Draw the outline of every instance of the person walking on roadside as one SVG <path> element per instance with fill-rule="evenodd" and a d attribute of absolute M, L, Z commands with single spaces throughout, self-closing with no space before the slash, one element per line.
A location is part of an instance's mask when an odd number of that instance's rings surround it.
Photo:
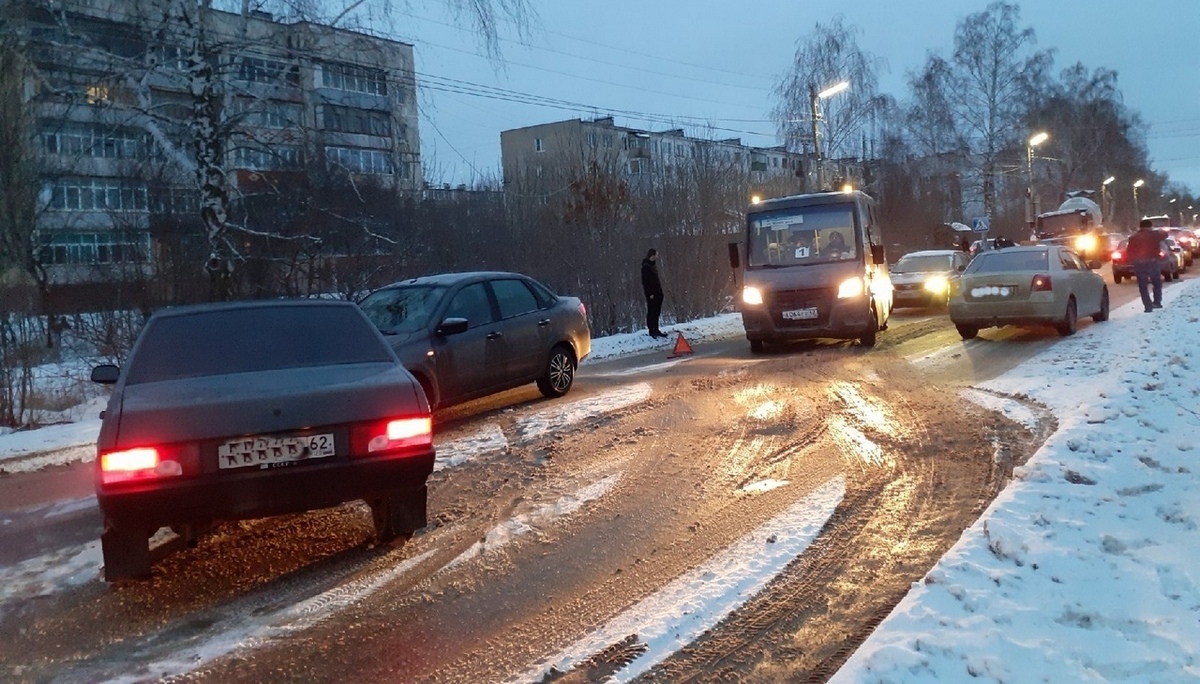
<path fill-rule="evenodd" d="M 1161 249 L 1165 236 L 1161 231 L 1153 230 L 1151 220 L 1142 220 L 1139 225 L 1139 230 L 1130 237 L 1127 244 L 1127 260 L 1133 266 L 1145 312 L 1150 314 L 1155 309 L 1162 307 Z M 1152 299 L 1150 290 L 1152 284 Z"/>
<path fill-rule="evenodd" d="M 658 272 L 657 261 L 657 250 L 651 247 L 641 264 L 641 281 L 647 304 L 647 326 L 650 337 L 663 338 L 668 336 L 659 329 L 659 319 L 661 311 L 663 298 L 663 291 Z"/>

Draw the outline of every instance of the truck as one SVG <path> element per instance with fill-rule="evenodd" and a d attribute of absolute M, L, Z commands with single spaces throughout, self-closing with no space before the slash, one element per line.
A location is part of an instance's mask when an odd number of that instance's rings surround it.
<path fill-rule="evenodd" d="M 1111 254 L 1111 247 L 1104 230 L 1102 213 L 1099 205 L 1088 197 L 1076 194 L 1064 201 L 1057 210 L 1039 214 L 1036 218 L 1035 229 L 1033 239 L 1043 244 L 1055 244 L 1069 246 L 1086 261 L 1107 261 Z"/>

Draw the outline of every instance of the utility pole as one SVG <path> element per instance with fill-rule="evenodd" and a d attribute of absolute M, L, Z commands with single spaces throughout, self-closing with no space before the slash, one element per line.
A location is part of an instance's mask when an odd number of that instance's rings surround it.
<path fill-rule="evenodd" d="M 809 88 L 811 111 L 812 134 L 814 143 L 815 163 L 817 171 L 817 186 L 816 190 L 819 192 L 824 190 L 825 186 L 823 162 L 820 142 L 819 125 L 819 109 L 818 96 L 815 84 L 810 82 Z"/>

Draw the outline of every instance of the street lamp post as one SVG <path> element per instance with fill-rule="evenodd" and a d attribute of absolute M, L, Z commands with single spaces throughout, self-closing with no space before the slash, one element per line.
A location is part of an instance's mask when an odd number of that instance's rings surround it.
<path fill-rule="evenodd" d="M 1040 205 L 1034 193 L 1034 188 L 1033 169 L 1032 165 L 1034 148 L 1043 143 L 1049 139 L 1049 134 L 1045 132 L 1038 132 L 1027 140 L 1027 162 L 1028 184 L 1026 210 L 1026 216 L 1030 234 L 1034 235 L 1035 220 L 1036 212 Z"/>
<path fill-rule="evenodd" d="M 1138 189 L 1144 185 L 1144 179 L 1138 179 L 1133 184 L 1133 193 L 1134 207 L 1135 221 L 1140 223 L 1141 218 L 1138 200 Z"/>
<path fill-rule="evenodd" d="M 1112 221 L 1112 198 L 1108 190 L 1108 186 L 1115 181 L 1115 176 L 1110 175 L 1102 182 L 1101 193 L 1101 200 L 1102 220 Z"/>
<path fill-rule="evenodd" d="M 814 144 L 815 161 L 817 168 L 817 191 L 825 189 L 825 178 L 823 161 L 820 143 L 819 121 L 821 117 L 819 103 L 820 99 L 825 99 L 845 90 L 849 87 L 849 81 L 843 81 L 818 92 L 814 83 L 810 83 L 809 88 L 811 110 L 812 132 Z"/>

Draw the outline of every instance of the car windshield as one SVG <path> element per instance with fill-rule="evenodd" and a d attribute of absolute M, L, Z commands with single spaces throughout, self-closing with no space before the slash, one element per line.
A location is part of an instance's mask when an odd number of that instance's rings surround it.
<path fill-rule="evenodd" d="M 952 270 L 953 265 L 952 258 L 947 255 L 924 255 L 920 256 L 904 256 L 889 270 L 893 273 L 935 272 Z"/>
<path fill-rule="evenodd" d="M 855 238 L 854 204 L 847 203 L 784 209 L 752 215 L 749 220 L 749 248 L 747 262 L 749 267 L 782 266 L 856 259 L 858 247 Z"/>
<path fill-rule="evenodd" d="M 359 311 L 349 306 L 266 306 L 201 311 L 152 319 L 143 332 L 129 363 L 127 385 L 195 377 L 317 366 L 394 361 L 394 357 Z"/>
<path fill-rule="evenodd" d="M 966 271 L 967 274 L 1018 271 L 1044 271 L 1048 269 L 1048 252 L 1044 250 L 1024 250 L 998 249 L 982 253 L 971 262 Z"/>
<path fill-rule="evenodd" d="M 444 287 L 429 285 L 404 285 L 380 290 L 370 295 L 361 302 L 360 306 L 374 325 L 386 334 L 401 334 L 415 332 L 426 328 L 445 291 Z"/>

